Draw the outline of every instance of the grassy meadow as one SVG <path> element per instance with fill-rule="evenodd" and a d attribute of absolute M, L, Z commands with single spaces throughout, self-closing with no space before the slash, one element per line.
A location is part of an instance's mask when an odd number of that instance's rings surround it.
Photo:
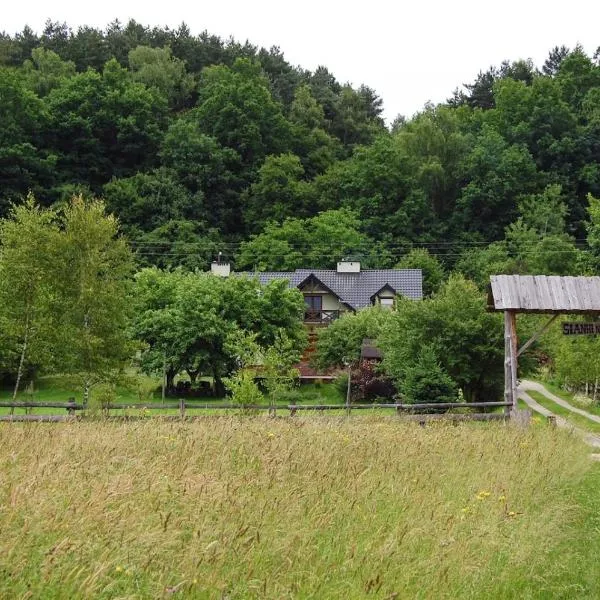
<path fill-rule="evenodd" d="M 178 409 L 145 410 L 144 407 L 162 403 L 159 379 L 142 375 L 136 372 L 132 380 L 138 382 L 139 386 L 131 385 L 116 385 L 114 403 L 125 405 L 131 408 L 113 410 L 109 411 L 112 416 L 134 416 L 167 415 L 174 416 L 180 414 Z M 19 392 L 17 402 L 65 402 L 74 397 L 78 403 L 82 401 L 82 391 L 66 377 L 58 376 L 47 376 L 37 380 L 34 386 L 29 386 Z M 278 404 L 289 404 L 293 398 L 298 404 L 344 404 L 346 393 L 342 393 L 337 385 L 326 383 L 311 383 L 294 387 L 289 396 L 278 399 Z M 15 408 L 13 412 L 16 415 L 26 414 L 66 414 L 65 409 L 36 407 L 27 409 Z M 192 405 L 231 403 L 230 399 L 207 396 L 186 398 L 186 402 Z M 11 387 L 0 388 L 0 401 L 11 402 L 13 393 Z M 195 411 L 190 407 L 187 414 L 223 414 L 224 410 L 210 411 Z M 168 396 L 164 402 L 172 404 L 179 401 L 178 397 Z M 12 410 L 8 407 L 0 407 L 0 415 L 8 415 Z M 92 403 L 95 399 L 96 388 L 92 388 L 91 393 Z M 238 410 L 233 409 L 227 414 L 238 414 Z"/>
<path fill-rule="evenodd" d="M 600 596 L 598 550 L 600 465 L 589 460 L 589 449 L 570 433 L 542 425 L 521 429 L 498 423 L 435 424 L 424 428 L 385 417 L 322 418 L 210 417 L 194 421 L 74 422 L 59 424 L 13 423 L 0 425 L 0 598 L 288 598 L 596 598 Z"/>

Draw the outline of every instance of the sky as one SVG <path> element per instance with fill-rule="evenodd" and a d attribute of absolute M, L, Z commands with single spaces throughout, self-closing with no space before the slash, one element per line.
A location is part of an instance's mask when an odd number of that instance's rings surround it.
<path fill-rule="evenodd" d="M 47 18 L 77 27 L 84 24 L 103 28 L 116 17 L 123 23 L 132 18 L 145 25 L 177 27 L 184 20 L 194 34 L 203 31 L 267 47 L 278 45 L 290 63 L 312 70 L 324 64 L 341 83 L 349 82 L 355 86 L 363 83 L 374 89 L 384 100 L 384 115 L 389 123 L 399 113 L 409 118 L 429 101 L 436 103 L 445 101 L 457 86 L 473 81 L 478 72 L 503 61 L 530 58 L 540 67 L 551 48 L 562 44 L 572 47 L 579 42 L 591 56 L 600 45 L 600 3 L 596 0 L 572 0 L 568 3 L 551 0 L 506 0 L 499 2 L 484 0 L 422 0 L 372 1 L 306 0 L 300 3 L 283 0 L 235 0 L 147 2 L 142 0 L 87 2 L 68 0 L 13 2 L 3 1 L 0 29 L 12 34 L 27 25 L 40 33 Z"/>

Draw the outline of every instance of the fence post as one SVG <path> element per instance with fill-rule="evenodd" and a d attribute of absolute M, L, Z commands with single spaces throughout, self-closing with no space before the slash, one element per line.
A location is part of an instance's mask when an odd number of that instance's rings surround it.
<path fill-rule="evenodd" d="M 183 419 L 184 417 L 185 419 L 185 399 L 182 397 L 180 397 L 179 402 L 180 417 Z"/>
<path fill-rule="evenodd" d="M 74 397 L 70 397 L 69 399 L 68 397 L 68 405 L 69 405 L 66 410 L 69 416 L 73 416 L 75 413 L 75 399 Z"/>
<path fill-rule="evenodd" d="M 295 407 L 296 403 L 296 399 L 292 399 L 290 407 L 290 416 L 294 416 L 295 415 L 297 411 Z"/>
<path fill-rule="evenodd" d="M 350 416 L 351 409 L 350 407 L 351 385 L 351 383 L 352 367 L 351 362 L 348 367 L 348 381 L 346 399 L 346 412 L 347 416 Z"/>

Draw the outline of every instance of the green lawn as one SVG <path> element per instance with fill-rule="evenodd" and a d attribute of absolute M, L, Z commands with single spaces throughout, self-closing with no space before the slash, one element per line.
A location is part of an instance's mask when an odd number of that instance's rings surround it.
<path fill-rule="evenodd" d="M 559 386 L 555 384 L 540 381 L 550 392 L 573 405 L 574 407 L 582 409 L 594 415 L 600 416 L 600 405 L 597 403 L 580 402 L 574 394 L 563 389 Z"/>
<path fill-rule="evenodd" d="M 596 423 L 582 416 L 572 412 L 551 400 L 544 395 L 535 391 L 531 390 L 526 392 L 538 403 L 552 412 L 556 415 L 565 418 L 575 426 L 588 431 L 596 433 L 600 433 L 600 423 Z"/>
<path fill-rule="evenodd" d="M 36 384 L 32 394 L 22 390 L 17 397 L 17 401 L 48 402 L 66 402 L 71 398 L 75 398 L 77 403 L 81 403 L 82 392 L 76 389 L 67 379 L 58 376 L 41 378 Z M 294 399 L 297 404 L 341 404 L 345 403 L 345 397 L 335 384 L 317 383 L 300 385 L 277 401 L 281 405 L 291 404 Z M 116 391 L 115 403 L 127 405 L 132 408 L 109 411 L 111 415 L 122 415 L 137 416 L 149 414 L 170 415 L 179 415 L 179 409 L 157 409 L 144 411 L 142 407 L 163 402 L 158 388 L 151 397 L 143 400 L 135 389 L 119 386 Z M 229 403 L 228 399 L 209 397 L 195 397 L 185 398 L 186 402 L 193 405 Z M 185 412 L 191 415 L 204 414 L 211 414 L 220 415 L 237 412 L 237 409 L 228 410 L 218 409 L 210 412 L 205 409 L 201 411 L 188 407 Z M 31 414 L 66 414 L 66 409 L 37 407 L 32 409 L 28 409 Z M 0 400 L 7 401 L 12 401 L 12 389 L 0 389 Z M 145 378 L 146 387 L 159 388 L 160 383 L 158 379 Z M 166 397 L 166 403 L 175 403 L 179 402 L 179 397 Z M 0 407 L 0 414 L 9 414 L 10 408 Z M 13 414 L 25 414 L 25 409 L 17 408 Z"/>

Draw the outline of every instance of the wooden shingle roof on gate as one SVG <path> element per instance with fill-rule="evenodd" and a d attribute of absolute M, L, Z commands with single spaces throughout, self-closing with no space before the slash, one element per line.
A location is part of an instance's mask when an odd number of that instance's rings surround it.
<path fill-rule="evenodd" d="M 491 283 L 488 299 L 488 310 L 504 311 L 509 310 L 526 313 L 600 313 L 600 277 L 547 276 L 509 275 L 495 275 L 490 277 Z"/>

